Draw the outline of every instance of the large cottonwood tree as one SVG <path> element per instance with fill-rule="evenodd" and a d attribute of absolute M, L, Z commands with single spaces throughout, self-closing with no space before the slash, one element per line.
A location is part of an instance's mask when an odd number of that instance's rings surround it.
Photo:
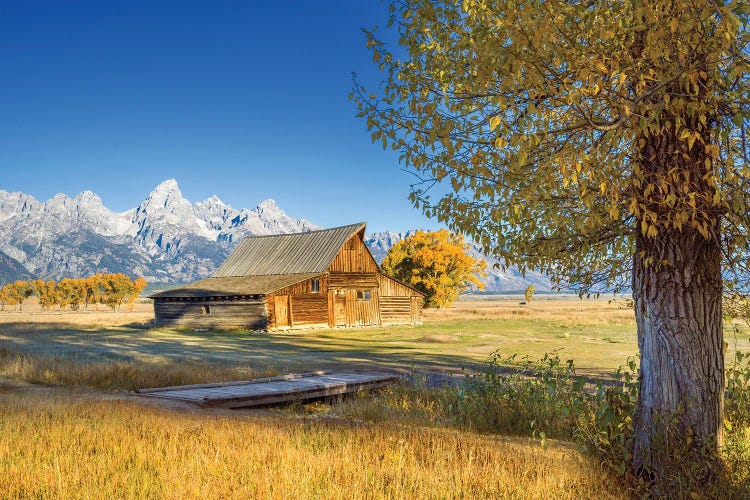
<path fill-rule="evenodd" d="M 404 0 L 391 5 L 391 24 L 396 26 L 399 44 L 389 45 L 370 32 L 367 43 L 385 78 L 372 93 L 356 80 L 353 94 L 374 140 L 399 152 L 402 163 L 421 179 L 412 186 L 412 201 L 425 212 L 472 238 L 506 262 L 546 270 L 561 281 L 581 288 L 633 286 L 641 361 L 641 390 L 634 426 L 634 466 L 637 471 L 660 471 L 664 459 L 677 449 L 713 449 L 722 442 L 724 370 L 722 326 L 722 282 L 747 264 L 750 184 L 745 128 L 748 116 L 748 2 L 700 0 Z"/>

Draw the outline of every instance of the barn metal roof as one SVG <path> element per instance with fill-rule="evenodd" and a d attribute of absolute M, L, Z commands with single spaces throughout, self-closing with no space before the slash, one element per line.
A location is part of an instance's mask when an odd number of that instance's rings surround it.
<path fill-rule="evenodd" d="M 213 277 L 205 279 L 183 286 L 154 294 L 149 298 L 192 298 L 246 295 L 263 295 L 320 275 L 322 273 L 299 273 L 297 274 L 271 275 L 232 277 Z"/>
<path fill-rule="evenodd" d="M 307 273 L 321 273 L 326 272 L 341 248 L 348 239 L 366 227 L 365 222 L 345 226 L 322 230 L 301 233 L 246 237 L 212 276 L 215 278 L 251 276 L 279 275 Z"/>

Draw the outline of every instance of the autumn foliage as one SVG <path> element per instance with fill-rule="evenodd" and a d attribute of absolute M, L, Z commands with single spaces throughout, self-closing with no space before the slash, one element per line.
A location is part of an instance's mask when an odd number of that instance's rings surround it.
<path fill-rule="evenodd" d="M 633 418 L 632 473 L 646 477 L 668 478 L 668 466 L 681 452 L 673 436 L 688 436 L 691 457 L 700 457 L 705 471 L 712 470 L 723 439 L 724 346 L 721 302 L 726 289 L 744 294 L 748 289 L 750 237 L 750 2 L 733 0 L 627 0 L 611 1 L 525 0 L 403 0 L 390 4 L 394 41 L 369 30 L 366 43 L 384 79 L 368 92 L 356 77 L 352 95 L 374 141 L 397 152 L 401 165 L 417 177 L 410 200 L 426 214 L 481 244 L 486 251 L 502 262 L 545 272 L 557 282 L 587 292 L 605 288 L 632 289 L 641 360 L 639 401 Z"/>
<path fill-rule="evenodd" d="M 86 309 L 90 304 L 105 304 L 117 311 L 123 303 L 132 306 L 147 283 L 145 279 L 141 278 L 132 279 L 122 273 L 108 274 L 101 273 L 85 278 L 64 278 L 58 282 L 38 280 L 28 281 L 18 281 L 6 284 L 0 288 L 0 306 L 17 306 L 21 311 L 26 300 L 35 294 L 42 309 L 49 310 L 57 306 L 61 310 L 67 308 L 74 310 Z"/>
<path fill-rule="evenodd" d="M 443 307 L 455 301 L 459 294 L 473 284 L 482 289 L 484 285 L 479 279 L 478 275 L 483 275 L 486 264 L 483 260 L 475 259 L 467 253 L 468 247 L 462 237 L 445 230 L 434 232 L 420 231 L 398 242 L 392 247 L 382 264 L 383 271 L 388 275 L 412 286 L 426 294 L 425 303 L 426 307 Z"/>

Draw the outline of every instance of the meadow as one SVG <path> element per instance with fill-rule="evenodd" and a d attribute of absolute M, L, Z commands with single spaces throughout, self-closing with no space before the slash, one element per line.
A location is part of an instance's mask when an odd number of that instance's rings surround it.
<path fill-rule="evenodd" d="M 272 334 L 249 332 L 150 328 L 150 304 L 139 304 L 134 311 L 44 313 L 29 305 L 24 312 L 0 311 L 0 470 L 0 489 L 8 498 L 49 497 L 82 498 L 206 498 L 381 498 L 385 497 L 628 498 L 640 492 L 641 485 L 618 474 L 615 465 L 574 440 L 564 419 L 555 425 L 543 412 L 531 416 L 537 400 L 522 400 L 528 408 L 490 403 L 452 386 L 434 388 L 430 376 L 472 382 L 494 352 L 537 360 L 556 350 L 562 363 L 551 368 L 561 374 L 567 359 L 575 360 L 575 373 L 609 380 L 637 351 L 633 313 L 626 301 L 540 298 L 523 306 L 517 297 L 461 300 L 449 308 L 426 311 L 424 326 L 297 331 Z M 128 391 L 142 387 L 252 378 L 293 371 L 372 367 L 386 367 L 406 375 L 406 381 L 373 394 L 251 411 L 204 410 L 144 401 Z M 750 425 L 746 422 L 732 431 L 726 471 L 718 490 L 726 496 L 744 495 L 750 483 Z M 747 327 L 738 323 L 727 325 L 728 359 L 737 351 L 750 351 Z M 524 390 L 528 381 L 510 376 L 505 382 Z M 700 494 L 688 480 L 682 492 Z"/>
<path fill-rule="evenodd" d="M 29 304 L 21 315 L 16 311 L 0 311 L 0 347 L 27 354 L 62 357 L 82 361 L 135 361 L 153 363 L 176 361 L 228 366 L 246 365 L 259 369 L 280 371 L 370 366 L 374 364 L 400 369 L 431 370 L 455 372 L 481 364 L 496 350 L 540 356 L 555 349 L 570 355 L 584 372 L 605 375 L 612 372 L 637 350 L 632 312 L 624 301 L 566 299 L 562 300 L 538 300 L 522 306 L 518 297 L 499 299 L 462 300 L 450 308 L 425 310 L 424 325 L 378 328 L 315 330 L 297 330 L 270 334 L 230 331 L 195 331 L 191 329 L 149 328 L 147 323 L 154 315 L 149 304 L 138 304 L 135 310 L 116 314 L 106 310 L 80 312 L 42 313 Z"/>

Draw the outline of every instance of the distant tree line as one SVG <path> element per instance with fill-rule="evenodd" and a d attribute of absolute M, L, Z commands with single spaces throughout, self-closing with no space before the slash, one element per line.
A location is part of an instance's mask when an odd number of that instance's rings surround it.
<path fill-rule="evenodd" d="M 67 307 L 75 311 L 88 308 L 90 304 L 104 304 L 116 311 L 124 304 L 132 306 L 147 283 L 145 279 L 141 278 L 132 279 L 123 273 L 105 274 L 100 273 L 86 278 L 65 278 L 59 281 L 31 280 L 27 281 L 19 280 L 12 283 L 7 283 L 0 288 L 0 310 L 4 310 L 6 305 L 15 306 L 21 311 L 25 302 L 32 296 L 36 296 L 43 310 L 50 310 L 54 307 L 59 307 L 60 311 Z"/>

